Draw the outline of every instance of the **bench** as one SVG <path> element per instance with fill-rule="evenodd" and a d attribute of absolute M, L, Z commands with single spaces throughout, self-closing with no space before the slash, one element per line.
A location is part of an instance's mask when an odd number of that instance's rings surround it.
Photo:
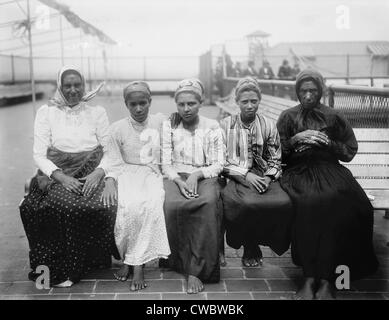
<path fill-rule="evenodd" d="M 22 84 L 18 85 L 9 85 L 5 86 L 1 85 L 0 88 L 0 107 L 5 106 L 28 102 L 32 100 L 32 92 L 31 88 L 29 84 Z M 42 99 L 45 93 L 41 90 L 37 90 L 35 93 L 36 100 Z"/>
<path fill-rule="evenodd" d="M 389 219 L 389 129 L 359 129 L 353 129 L 359 145 L 358 152 L 351 162 L 342 164 L 348 168 L 365 191 L 371 201 L 375 210 L 385 210 L 385 218 Z M 296 105 L 296 101 L 266 95 L 262 95 L 262 99 L 259 107 L 259 111 L 276 122 L 282 111 L 287 109 Z M 228 115 L 237 114 L 239 109 L 235 102 L 233 92 L 231 95 L 216 102 L 220 110 L 218 118 L 219 120 Z"/>

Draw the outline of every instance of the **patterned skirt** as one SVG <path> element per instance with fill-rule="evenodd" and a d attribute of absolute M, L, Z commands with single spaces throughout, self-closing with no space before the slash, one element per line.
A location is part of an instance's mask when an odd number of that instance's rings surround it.
<path fill-rule="evenodd" d="M 118 178 L 118 209 L 115 227 L 115 238 L 117 247 L 124 263 L 130 265 L 141 265 L 158 258 L 162 258 L 167 259 L 170 253 L 163 208 L 165 193 L 163 187 L 163 180 L 161 174 L 153 171 L 150 167 L 138 165 L 126 164 L 122 173 Z"/>
<path fill-rule="evenodd" d="M 54 285 L 69 279 L 75 283 L 79 281 L 85 273 L 96 268 L 107 268 L 111 266 L 111 255 L 119 258 L 114 240 L 114 226 L 116 215 L 116 207 L 105 208 L 100 199 L 104 186 L 104 181 L 100 182 L 99 186 L 89 197 L 81 196 L 66 190 L 63 186 L 38 173 L 32 180 L 30 190 L 20 207 L 21 217 L 28 240 L 30 249 L 29 255 L 31 270 L 29 277 L 33 281 L 37 275 L 35 271 L 40 264 L 48 267 L 50 272 L 50 284 Z M 102 150 L 99 148 L 93 151 L 76 154 L 63 153 L 57 150 L 49 150 L 48 157 L 67 174 L 71 175 L 76 178 L 84 177 L 92 172 L 99 163 L 102 156 Z"/>

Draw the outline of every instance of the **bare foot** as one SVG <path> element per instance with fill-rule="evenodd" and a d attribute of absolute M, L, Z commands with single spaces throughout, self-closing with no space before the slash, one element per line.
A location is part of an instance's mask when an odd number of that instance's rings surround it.
<path fill-rule="evenodd" d="M 59 284 L 55 285 L 54 286 L 54 287 L 63 288 L 67 288 L 72 286 L 73 284 L 74 283 L 70 280 L 67 280 Z"/>
<path fill-rule="evenodd" d="M 329 281 L 325 280 L 320 280 L 320 285 L 318 290 L 316 293 L 316 298 L 319 300 L 335 300 L 335 289 L 331 283 Z"/>
<path fill-rule="evenodd" d="M 244 251 L 242 259 L 242 262 L 243 266 L 248 267 L 255 267 L 259 266 L 263 264 L 262 253 L 259 247 L 257 246 L 252 247 L 252 248 L 244 246 Z"/>
<path fill-rule="evenodd" d="M 314 293 L 315 279 L 314 278 L 308 277 L 307 279 L 306 277 L 302 286 L 294 295 L 294 300 L 313 300 L 315 296 L 314 297 Z"/>
<path fill-rule="evenodd" d="M 196 294 L 202 291 L 203 291 L 204 287 L 202 282 L 196 277 L 192 275 L 189 275 L 187 281 L 187 293 L 190 294 Z"/>
<path fill-rule="evenodd" d="M 144 280 L 143 268 L 144 267 L 140 265 L 138 266 L 134 266 L 134 273 L 130 288 L 131 291 L 136 291 L 141 290 L 147 287 L 147 285 Z"/>
<path fill-rule="evenodd" d="M 128 278 L 130 271 L 130 266 L 126 264 L 122 264 L 124 265 L 115 273 L 114 272 L 114 277 L 119 281 L 126 281 Z"/>

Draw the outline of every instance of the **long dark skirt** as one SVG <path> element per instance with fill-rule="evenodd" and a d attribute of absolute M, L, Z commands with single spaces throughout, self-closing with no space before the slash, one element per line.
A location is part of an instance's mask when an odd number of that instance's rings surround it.
<path fill-rule="evenodd" d="M 34 281 L 36 266 L 43 265 L 49 267 L 51 286 L 69 279 L 75 283 L 79 281 L 86 272 L 96 268 L 107 268 L 111 266 L 111 255 L 119 258 L 115 244 L 113 234 L 117 207 L 105 208 L 99 200 L 104 186 L 103 180 L 97 189 L 88 197 L 77 195 L 68 191 L 58 183 L 53 182 L 47 187 L 42 189 L 40 182 L 42 175 L 38 175 L 32 179 L 30 191 L 20 207 L 21 217 L 28 240 L 30 249 L 29 255 L 31 270 L 29 278 Z M 93 157 L 88 161 L 84 161 L 76 171 L 75 178 L 81 178 L 92 172 L 99 162 L 100 157 Z M 69 165 L 75 164 L 70 161 Z M 64 159 L 63 155 L 59 156 Z"/>
<path fill-rule="evenodd" d="M 195 276 L 205 282 L 218 282 L 220 278 L 219 247 L 220 235 L 220 229 L 222 214 L 222 203 L 220 193 L 221 185 L 218 178 L 210 178 L 199 181 L 198 192 L 200 196 L 195 199 L 186 199 L 180 192 L 176 184 L 172 181 L 164 179 L 165 197 L 164 209 L 168 236 L 171 253 L 169 257 L 168 265 L 173 269 L 182 274 Z M 189 176 L 182 174 L 184 180 Z"/>
<path fill-rule="evenodd" d="M 268 190 L 263 194 L 259 194 L 257 190 L 242 177 L 236 177 L 229 181 L 227 185 L 222 191 L 222 196 L 224 208 L 224 218 L 226 229 L 226 238 L 227 244 L 233 248 L 238 249 L 242 246 L 254 246 L 261 245 L 268 246 L 280 256 L 290 247 L 290 241 L 291 225 L 293 217 L 293 210 L 292 203 L 289 197 L 281 188 L 279 182 L 275 182 L 271 183 Z"/>
<path fill-rule="evenodd" d="M 351 280 L 362 278 L 376 271 L 378 264 L 374 251 L 372 242 L 373 226 L 373 209 L 366 195 L 349 170 L 335 161 L 324 161 L 324 155 L 321 160 L 307 157 L 306 162 L 301 161 L 287 168 L 281 180 L 281 186 L 290 196 L 295 207 L 296 215 L 292 235 L 292 258 L 294 263 L 303 267 L 305 277 L 313 277 L 333 281 L 336 276 L 335 271 L 337 266 L 344 265 L 349 267 Z"/>

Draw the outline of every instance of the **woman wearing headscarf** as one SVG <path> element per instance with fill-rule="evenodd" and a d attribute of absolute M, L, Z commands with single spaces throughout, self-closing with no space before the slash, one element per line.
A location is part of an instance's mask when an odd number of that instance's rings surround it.
<path fill-rule="evenodd" d="M 165 193 L 163 187 L 163 179 L 159 168 L 160 160 L 160 131 L 164 117 L 161 113 L 153 115 L 148 115 L 151 104 L 151 94 L 148 84 L 142 81 L 135 81 L 128 84 L 123 91 L 124 100 L 130 116 L 112 124 L 110 130 L 110 137 L 107 149 L 106 185 L 103 193 L 102 200 L 105 204 L 110 205 L 118 203 L 118 208 L 115 229 L 115 237 L 117 246 L 123 262 L 123 267 L 114 275 L 119 281 L 126 281 L 130 272 L 130 267 L 133 267 L 134 274 L 130 287 L 131 291 L 140 290 L 146 287 L 143 272 L 143 265 L 151 260 L 168 257 L 170 252 L 165 223 L 163 208 Z"/>
<path fill-rule="evenodd" d="M 291 200 L 281 188 L 278 180 L 281 175 L 281 146 L 276 124 L 260 113 L 257 113 L 261 98 L 261 92 L 257 81 L 253 78 L 249 77 L 239 80 L 235 90 L 235 100 L 240 109 L 238 114 L 222 119 L 220 124 L 223 130 L 224 142 L 226 146 L 226 164 L 222 174 L 230 180 L 222 192 L 227 244 L 238 250 L 243 244 L 244 250 L 242 262 L 245 267 L 254 267 L 261 264 L 262 254 L 259 245 L 268 246 L 280 256 L 289 249 L 290 241 L 290 228 L 293 215 L 293 210 Z"/>
<path fill-rule="evenodd" d="M 343 265 L 349 268 L 351 280 L 360 279 L 376 271 L 378 264 L 372 244 L 373 224 L 373 209 L 366 195 L 349 170 L 338 162 L 350 162 L 357 152 L 358 146 L 353 130 L 345 118 L 339 112 L 320 103 L 324 88 L 323 77 L 313 69 L 306 69 L 299 73 L 296 80 L 296 91 L 300 104 L 283 112 L 280 116 L 277 125 L 281 138 L 283 157 L 286 167 L 280 184 L 291 197 L 296 213 L 292 234 L 292 258 L 295 264 L 303 266 L 304 283 L 294 296 L 298 299 L 333 299 L 335 295 L 334 284 L 337 267 Z"/>
<path fill-rule="evenodd" d="M 187 293 L 197 293 L 203 290 L 203 282 L 216 282 L 220 281 L 219 241 L 222 212 L 222 206 L 218 176 L 221 172 L 224 164 L 224 148 L 221 129 L 216 121 L 199 115 L 199 110 L 204 100 L 204 89 L 202 83 L 196 79 L 188 79 L 180 82 L 175 93 L 175 100 L 178 112 L 172 114 L 169 120 L 164 122 L 162 133 L 162 170 L 167 177 L 164 181 L 165 195 L 164 209 L 171 254 L 168 261 L 171 268 L 187 276 Z"/>
<path fill-rule="evenodd" d="M 39 109 L 35 117 L 33 154 L 35 162 L 39 169 L 37 175 L 32 179 L 30 191 L 20 206 L 21 217 L 30 246 L 30 265 L 32 269 L 28 277 L 33 281 L 39 274 L 34 273 L 38 265 L 48 266 L 50 273 L 50 284 L 67 287 L 79 281 L 83 275 L 91 269 L 111 266 L 111 254 L 117 255 L 113 234 L 116 208 L 107 208 L 99 201 L 103 189 L 104 165 L 102 159 L 108 136 L 108 119 L 105 109 L 99 106 L 90 106 L 87 102 L 91 100 L 101 88 L 102 84 L 94 91 L 85 94 L 85 80 L 80 71 L 73 67 L 64 67 L 59 72 L 57 82 L 57 90 L 53 99 Z"/>

